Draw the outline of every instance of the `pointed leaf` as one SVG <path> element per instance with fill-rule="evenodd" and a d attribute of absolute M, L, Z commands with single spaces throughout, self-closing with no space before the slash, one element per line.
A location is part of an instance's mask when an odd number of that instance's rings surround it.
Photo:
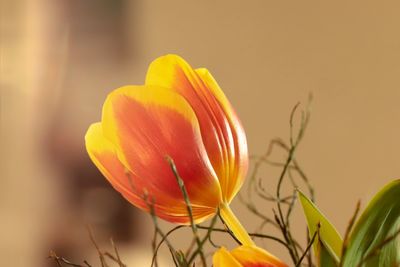
<path fill-rule="evenodd" d="M 334 258 L 332 255 L 332 253 L 327 250 L 325 245 L 319 240 L 315 242 L 317 242 L 320 243 L 318 247 L 318 253 L 316 254 L 317 266 L 322 267 L 337 267 L 338 265 L 338 259 Z"/>
<path fill-rule="evenodd" d="M 375 196 L 371 201 L 359 219 L 350 235 L 348 247 L 343 258 L 343 267 L 352 267 L 356 266 L 369 267 L 378 267 L 397 266 L 400 262 L 400 237 L 398 236 L 390 242 L 386 242 L 389 237 L 394 235 L 400 228 L 400 180 L 395 180 L 387 185 L 380 191 Z M 368 256 L 368 260 L 364 259 Z"/>
<path fill-rule="evenodd" d="M 340 261 L 343 241 L 340 235 L 333 225 L 329 221 L 321 212 L 315 205 L 312 201 L 307 198 L 302 192 L 298 191 L 299 198 L 302 205 L 303 209 L 307 222 L 310 236 L 312 236 L 318 228 L 318 224 L 320 225 L 319 234 L 319 238 L 323 245 L 324 249 L 325 250 L 321 250 L 321 242 L 314 242 L 313 246 L 314 248 L 315 255 L 322 257 L 327 252 L 334 260 L 336 262 Z"/>

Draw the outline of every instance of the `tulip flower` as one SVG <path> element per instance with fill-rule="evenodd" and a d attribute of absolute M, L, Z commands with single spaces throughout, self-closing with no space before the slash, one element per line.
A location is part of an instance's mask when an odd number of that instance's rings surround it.
<path fill-rule="evenodd" d="M 240 246 L 229 252 L 226 248 L 222 247 L 214 254 L 213 259 L 213 266 L 216 267 L 287 267 L 287 265 L 274 256 L 268 252 L 258 247 L 254 246 Z"/>
<path fill-rule="evenodd" d="M 216 214 L 218 210 L 229 228 L 244 245 L 253 243 L 229 208 L 229 204 L 242 185 L 248 168 L 248 157 L 246 137 L 242 125 L 228 100 L 210 73 L 204 68 L 194 69 L 181 58 L 175 55 L 169 55 L 158 58 L 152 62 L 148 70 L 145 84 L 141 86 L 126 86 L 115 90 L 109 94 L 103 106 L 101 122 L 92 124 L 86 134 L 86 148 L 91 159 L 116 190 L 120 192 L 129 202 L 143 210 L 149 211 L 147 200 L 151 199 L 155 215 L 170 222 L 181 224 L 189 224 L 190 220 L 183 195 L 166 157 L 172 159 L 188 193 L 194 222 L 199 223 Z"/>

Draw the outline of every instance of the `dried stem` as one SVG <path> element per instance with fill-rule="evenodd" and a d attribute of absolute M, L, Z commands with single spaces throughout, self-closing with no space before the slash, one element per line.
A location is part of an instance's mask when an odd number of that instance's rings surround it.
<path fill-rule="evenodd" d="M 196 241 L 198 248 L 197 250 L 200 256 L 201 260 L 203 266 L 206 267 L 206 261 L 202 248 L 203 245 L 198 235 L 197 228 L 193 217 L 192 208 L 187 191 L 185 187 L 184 182 L 180 176 L 173 160 L 171 157 L 167 156 L 166 158 L 172 170 L 183 195 L 187 209 L 188 215 L 190 219 L 190 223 L 194 237 Z"/>
<path fill-rule="evenodd" d="M 152 249 L 154 262 L 154 266 L 157 267 L 158 267 L 157 251 L 156 246 L 157 248 L 157 239 L 158 233 L 157 229 L 154 229 L 154 232 L 152 242 Z M 153 267 L 153 264 L 152 265 Z"/>
<path fill-rule="evenodd" d="M 304 134 L 307 125 L 309 120 L 309 113 L 302 113 L 302 119 L 300 128 L 296 138 L 293 137 L 293 121 L 294 115 L 297 109 L 299 104 L 297 104 L 293 109 L 290 116 L 290 146 L 287 158 L 280 175 L 278 182 L 276 194 L 277 200 L 278 198 L 277 205 L 278 213 L 275 217 L 281 229 L 284 238 L 288 244 L 291 248 L 289 251 L 291 257 L 294 264 L 298 261 L 299 257 L 298 252 L 290 233 L 288 224 L 284 217 L 281 202 L 281 189 L 284 178 L 292 161 L 295 152 Z"/>
<path fill-rule="evenodd" d="M 151 203 L 148 202 L 148 200 L 147 196 L 144 196 L 144 200 L 145 200 L 148 206 L 155 230 L 162 238 L 162 241 L 166 243 L 170 251 L 174 262 L 176 267 L 180 267 L 178 266 L 180 265 L 176 264 L 176 252 L 172 245 L 167 238 L 167 237 L 163 232 L 159 226 L 158 223 L 157 218 L 155 214 L 154 207 L 154 201 Z M 154 260 L 157 256 L 157 253 L 154 254 L 153 259 L 151 266 L 153 266 L 154 262 Z M 156 252 L 158 250 L 157 248 Z"/>
<path fill-rule="evenodd" d="M 56 262 L 57 266 L 62 267 L 62 265 L 63 263 L 69 266 L 78 267 L 93 267 L 86 261 L 84 261 L 84 265 L 73 263 L 69 261 L 62 257 L 57 256 L 55 252 L 54 251 L 50 251 L 48 258 L 52 259 Z"/>
<path fill-rule="evenodd" d="M 163 243 L 167 241 L 168 236 L 177 230 L 186 226 L 180 225 L 178 226 L 177 226 L 172 229 L 165 234 L 157 245 L 154 252 L 152 260 L 151 267 L 155 265 L 156 260 L 159 248 L 160 248 Z"/>
<path fill-rule="evenodd" d="M 212 232 L 218 217 L 219 216 L 214 216 L 212 220 L 208 230 L 206 234 L 202 240 L 201 239 L 201 243 L 200 248 L 202 248 L 207 240 L 209 240 L 210 236 Z M 193 262 L 195 258 L 195 257 L 203 250 L 199 249 L 198 250 L 194 252 L 188 262 L 189 265 Z"/>
<path fill-rule="evenodd" d="M 87 225 L 87 230 L 91 241 L 95 247 L 98 253 L 100 261 L 102 267 L 108 267 L 108 265 L 105 259 L 104 254 L 103 254 L 95 240 L 92 230 L 90 226 L 91 225 Z"/>
<path fill-rule="evenodd" d="M 303 260 L 306 256 L 308 254 L 310 254 L 310 249 L 315 240 L 315 239 L 318 234 L 320 226 L 320 224 L 317 225 L 317 229 L 314 233 L 304 252 L 301 256 L 299 260 L 296 264 L 295 266 L 297 267 L 300 266 Z"/>

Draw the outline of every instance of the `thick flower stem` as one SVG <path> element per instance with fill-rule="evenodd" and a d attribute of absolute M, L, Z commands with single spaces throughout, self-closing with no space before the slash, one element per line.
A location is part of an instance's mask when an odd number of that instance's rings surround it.
<path fill-rule="evenodd" d="M 221 203 L 219 207 L 220 216 L 221 216 L 224 222 L 229 229 L 238 240 L 244 245 L 252 246 L 256 244 L 254 242 L 251 238 L 247 232 L 241 224 L 227 203 Z"/>

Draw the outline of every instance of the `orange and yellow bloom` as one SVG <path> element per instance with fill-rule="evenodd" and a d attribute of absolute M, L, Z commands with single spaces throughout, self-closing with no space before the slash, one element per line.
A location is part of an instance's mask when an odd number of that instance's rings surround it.
<path fill-rule="evenodd" d="M 229 252 L 224 246 L 216 252 L 213 257 L 213 266 L 216 267 L 287 267 L 287 265 L 274 256 L 268 252 L 258 247 L 254 246 L 240 246 Z"/>
<path fill-rule="evenodd" d="M 185 224 L 190 222 L 187 212 L 187 208 L 181 191 L 165 157 L 171 157 L 174 161 L 180 176 L 184 182 L 192 206 L 194 222 L 199 223 L 212 216 L 219 210 L 227 225 L 244 245 L 253 243 L 231 211 L 228 205 L 240 188 L 246 175 L 248 164 L 247 142 L 243 128 L 230 103 L 210 73 L 205 69 L 194 69 L 180 57 L 173 55 L 167 55 L 157 59 L 150 65 L 144 86 L 126 86 L 111 92 L 104 103 L 101 122 L 92 124 L 86 134 L 86 147 L 91 159 L 117 191 L 133 204 L 144 210 L 150 209 L 143 196 L 146 195 L 154 201 L 154 211 L 157 216 L 171 222 Z"/>

